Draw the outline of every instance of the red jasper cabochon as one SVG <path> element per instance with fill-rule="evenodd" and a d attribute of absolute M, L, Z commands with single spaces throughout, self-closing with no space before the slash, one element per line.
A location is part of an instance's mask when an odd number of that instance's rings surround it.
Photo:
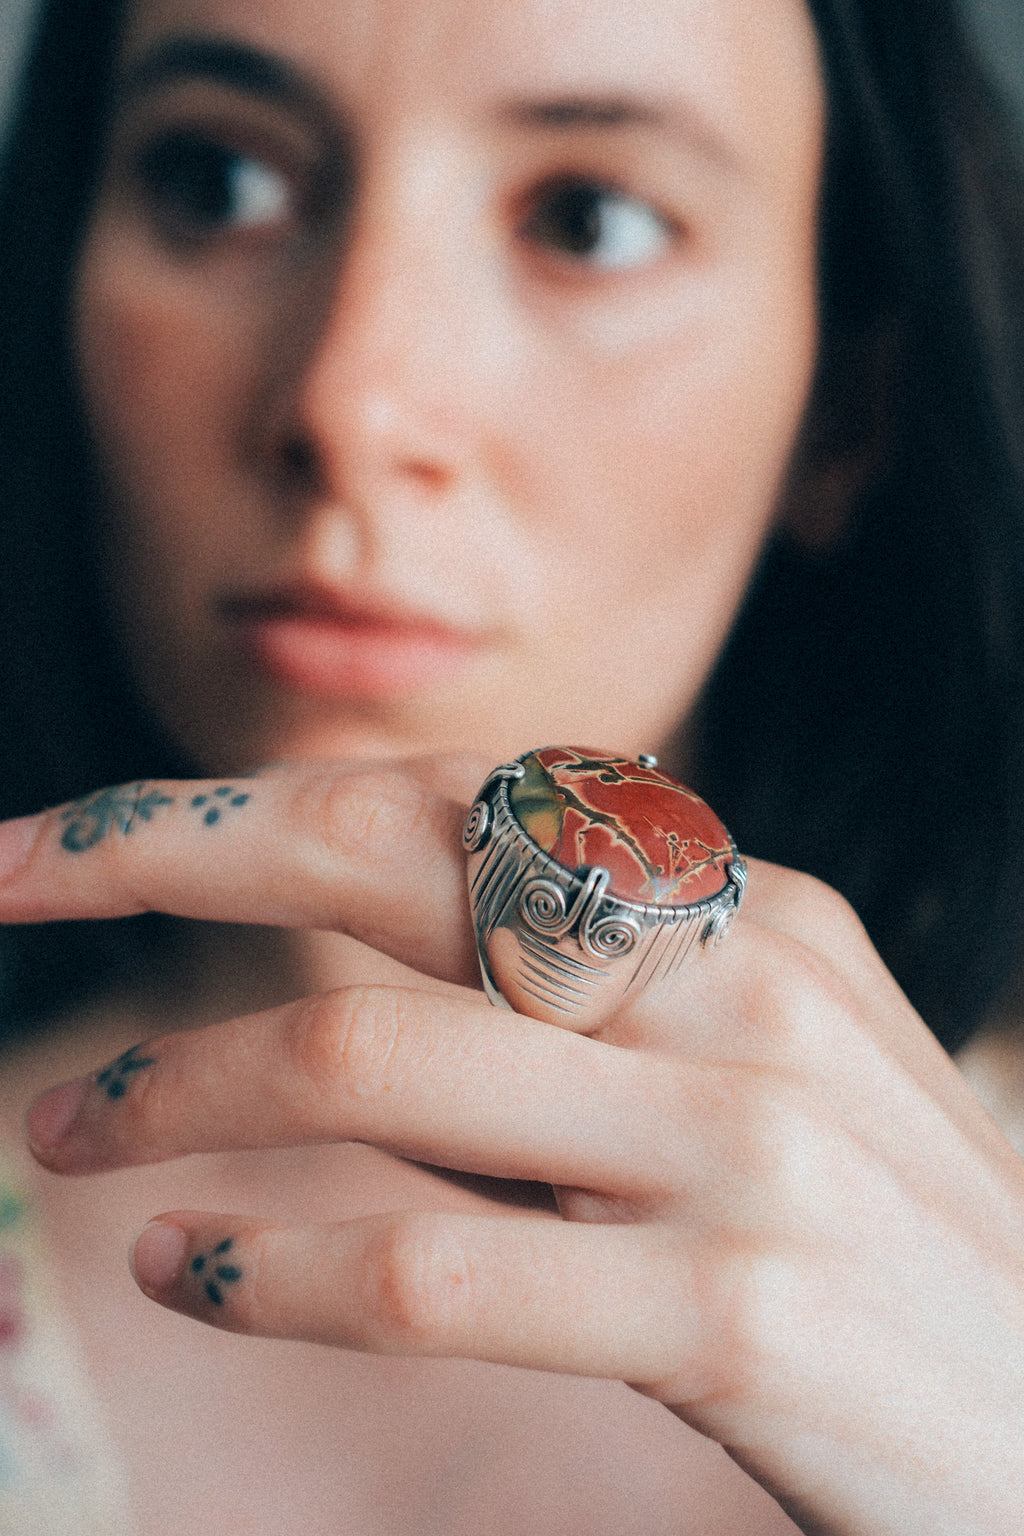
<path fill-rule="evenodd" d="M 708 805 L 689 789 L 664 774 L 623 757 L 579 748 L 551 747 L 523 758 L 524 777 L 509 784 L 509 800 L 516 818 L 533 841 L 565 868 L 604 867 L 610 874 L 608 893 L 626 901 L 682 906 L 715 896 L 727 884 L 727 870 L 735 856 L 729 834 Z"/>

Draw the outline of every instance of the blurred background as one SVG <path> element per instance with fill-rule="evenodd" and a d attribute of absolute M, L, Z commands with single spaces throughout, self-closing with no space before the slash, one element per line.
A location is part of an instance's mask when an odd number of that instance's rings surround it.
<path fill-rule="evenodd" d="M 1024 132 L 1024 0 L 964 0 L 984 50 L 990 59 L 996 75 L 1019 105 Z M 5 127 L 20 62 L 38 0 L 0 0 L 0 136 Z"/>
<path fill-rule="evenodd" d="M 1020 109 L 1024 126 L 1024 0 L 965 0 L 966 8 L 973 21 L 983 48 L 990 59 L 997 75 L 1014 98 Z"/>
<path fill-rule="evenodd" d="M 32 16 L 36 8 L 36 0 L 0 0 L 0 133 L 6 124 L 12 91 L 17 75 L 18 66 L 29 30 Z"/>

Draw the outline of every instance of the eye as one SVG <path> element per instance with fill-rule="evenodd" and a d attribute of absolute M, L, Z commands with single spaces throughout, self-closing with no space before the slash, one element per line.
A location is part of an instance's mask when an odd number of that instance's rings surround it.
<path fill-rule="evenodd" d="M 670 246 L 674 232 L 669 222 L 646 202 L 607 185 L 581 179 L 565 179 L 550 184 L 539 193 L 522 231 L 529 240 L 560 254 L 606 271 L 626 270 L 653 262 Z"/>
<path fill-rule="evenodd" d="M 281 223 L 293 213 L 294 193 L 288 178 L 264 160 L 191 132 L 181 131 L 164 135 L 143 149 L 138 160 L 138 175 L 151 212 L 173 237 L 196 241 L 233 230 L 253 230 Z"/>

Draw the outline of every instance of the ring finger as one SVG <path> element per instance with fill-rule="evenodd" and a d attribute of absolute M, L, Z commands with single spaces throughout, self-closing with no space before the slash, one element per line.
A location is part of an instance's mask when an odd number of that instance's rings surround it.
<path fill-rule="evenodd" d="M 648 1382 L 664 1378 L 695 1353 L 701 1329 L 689 1260 L 660 1228 L 573 1225 L 517 1218 L 401 1213 L 315 1228 L 295 1229 L 265 1226 L 245 1218 L 175 1211 L 148 1225 L 136 1244 L 133 1267 L 140 1286 L 155 1301 L 234 1332 L 299 1339 L 378 1353 L 472 1358 L 524 1367 Z"/>

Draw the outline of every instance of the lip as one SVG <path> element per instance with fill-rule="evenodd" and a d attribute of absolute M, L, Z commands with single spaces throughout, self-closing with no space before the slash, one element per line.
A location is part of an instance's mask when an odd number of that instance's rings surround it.
<path fill-rule="evenodd" d="M 228 624 L 247 659 L 269 678 L 293 691 L 336 701 L 370 701 L 397 698 L 444 683 L 467 665 L 482 646 L 482 636 L 383 601 L 375 602 L 306 584 L 295 584 L 255 593 L 228 594 L 219 605 L 221 616 Z"/>

